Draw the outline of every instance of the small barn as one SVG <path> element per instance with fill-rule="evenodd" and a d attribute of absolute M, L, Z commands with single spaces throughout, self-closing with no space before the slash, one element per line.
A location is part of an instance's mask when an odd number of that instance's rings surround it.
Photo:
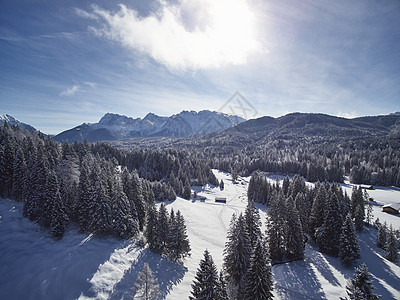
<path fill-rule="evenodd" d="M 226 203 L 226 200 L 228 200 L 224 197 L 215 197 L 215 202 L 222 203 Z"/>
<path fill-rule="evenodd" d="M 385 212 L 393 214 L 399 214 L 400 208 L 400 203 L 397 203 L 393 204 L 389 204 L 385 205 L 382 207 L 382 211 Z"/>

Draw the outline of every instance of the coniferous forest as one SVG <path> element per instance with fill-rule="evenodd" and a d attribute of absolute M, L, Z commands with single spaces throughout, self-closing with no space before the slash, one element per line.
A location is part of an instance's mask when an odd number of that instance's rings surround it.
<path fill-rule="evenodd" d="M 140 150 L 130 153 L 125 153 L 106 144 L 68 143 L 61 144 L 40 133 L 22 130 L 17 126 L 9 126 L 6 121 L 0 128 L 0 168 L 1 180 L 0 193 L 2 197 L 9 197 L 24 203 L 23 214 L 28 218 L 49 229 L 54 237 L 61 238 L 69 224 L 75 224 L 81 232 L 93 233 L 103 236 L 114 236 L 120 238 L 129 238 L 146 229 L 145 233 L 152 249 L 164 254 L 176 261 L 189 253 L 190 248 L 186 233 L 184 218 L 180 212 L 167 214 L 161 208 L 159 212 L 155 211 L 154 202 L 161 200 L 174 200 L 177 195 L 184 195 L 184 185 L 218 183 L 210 168 L 187 152 L 171 150 Z M 152 240 L 160 241 L 159 234 L 166 235 L 160 238 L 166 244 L 152 245 Z"/>

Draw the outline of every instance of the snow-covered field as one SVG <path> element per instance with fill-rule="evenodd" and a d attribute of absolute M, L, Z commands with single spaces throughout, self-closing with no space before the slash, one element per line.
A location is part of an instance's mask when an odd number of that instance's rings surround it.
<path fill-rule="evenodd" d="M 102 239 L 80 234 L 72 227 L 61 241 L 54 241 L 47 231 L 41 229 L 35 224 L 22 217 L 22 205 L 11 200 L 4 199 L 0 200 L 0 299 L 131 299 L 135 280 L 144 263 L 148 263 L 159 283 L 161 292 L 169 299 L 188 299 L 193 279 L 205 249 L 209 250 L 218 268 L 221 269 L 223 258 L 222 254 L 226 237 L 226 233 L 232 214 L 241 212 L 245 209 L 248 178 L 241 178 L 238 184 L 231 183 L 229 174 L 214 171 L 219 180 L 223 179 L 225 183 L 224 191 L 212 186 L 194 187 L 199 196 L 207 197 L 206 201 L 178 199 L 172 202 L 166 202 L 169 211 L 172 206 L 175 211 L 179 209 L 185 218 L 192 250 L 190 257 L 186 258 L 183 265 L 171 262 L 147 249 L 136 247 L 134 242 L 111 239 Z M 319 253 L 315 245 L 309 243 L 306 248 L 305 260 L 273 267 L 276 299 L 335 299 L 346 296 L 345 287 L 347 279 L 353 275 L 353 269 L 344 269 L 338 259 Z M 378 294 L 382 295 L 382 299 L 400 299 L 400 263 L 394 264 L 383 258 L 384 252 L 375 246 L 376 229 L 366 228 L 359 238 L 362 258 L 358 262 L 365 262 L 373 275 L 374 285 Z M 400 202 L 400 190 L 392 188 L 378 188 L 368 192 L 377 202 L 382 204 Z M 381 207 L 374 206 L 374 216 L 391 224 L 396 228 L 400 228 L 400 217 L 381 212 Z M 227 197 L 227 204 L 213 202 L 216 196 Z M 259 205 L 261 217 L 265 221 L 266 211 L 264 206 Z M 342 186 L 350 193 L 352 186 L 347 183 Z"/>

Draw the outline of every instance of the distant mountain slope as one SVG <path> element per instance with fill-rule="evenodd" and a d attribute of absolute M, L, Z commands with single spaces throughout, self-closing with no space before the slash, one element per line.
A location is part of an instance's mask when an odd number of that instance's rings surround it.
<path fill-rule="evenodd" d="M 61 142 L 70 142 L 87 140 L 89 142 L 93 142 L 103 140 L 116 140 L 137 137 L 185 137 L 197 134 L 210 133 L 219 132 L 245 121 L 242 117 L 232 116 L 226 114 L 204 110 L 199 112 L 191 111 L 182 111 L 181 113 L 167 117 L 158 116 L 152 113 L 147 114 L 144 119 L 138 118 L 133 118 L 116 114 L 108 113 L 103 116 L 98 123 L 90 124 L 85 123 L 69 130 L 63 132 L 55 136 L 54 139 Z"/>
<path fill-rule="evenodd" d="M 0 115 L 0 124 L 3 124 L 5 120 L 10 126 L 12 125 L 16 125 L 20 127 L 21 129 L 37 131 L 37 129 L 30 125 L 22 122 L 18 120 L 12 116 L 7 114 L 3 115 Z"/>

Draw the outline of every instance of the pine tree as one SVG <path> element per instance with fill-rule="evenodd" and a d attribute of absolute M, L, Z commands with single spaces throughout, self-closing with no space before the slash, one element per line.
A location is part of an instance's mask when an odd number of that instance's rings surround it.
<path fill-rule="evenodd" d="M 354 225 L 351 219 L 351 215 L 348 214 L 343 224 L 341 233 L 339 241 L 339 257 L 341 262 L 344 266 L 348 267 L 354 264 L 359 257 L 360 259 L 360 251 L 357 238 L 355 231 Z"/>
<path fill-rule="evenodd" d="M 176 221 L 176 228 L 175 226 L 176 234 L 176 241 L 175 254 L 173 258 L 173 260 L 178 260 L 185 257 L 189 254 L 191 250 L 189 240 L 187 235 L 187 231 L 184 218 L 180 211 L 178 210 L 175 217 Z"/>
<path fill-rule="evenodd" d="M 199 267 L 195 276 L 195 280 L 193 281 L 191 294 L 193 295 L 188 298 L 192 300 L 198 299 L 211 300 L 217 299 L 218 295 L 219 285 L 219 281 L 217 269 L 214 263 L 211 255 L 207 249 L 206 249 L 204 253 L 204 258 L 200 262 Z"/>
<path fill-rule="evenodd" d="M 245 214 L 244 215 L 246 230 L 248 234 L 252 249 L 254 247 L 258 239 L 262 237 L 261 229 L 261 221 L 259 213 L 257 209 L 252 201 L 249 201 L 245 210 Z"/>
<path fill-rule="evenodd" d="M 324 186 L 322 185 L 321 184 L 314 199 L 310 215 L 309 224 L 309 232 L 314 239 L 315 239 L 315 233 L 318 227 L 322 226 L 323 222 L 324 222 L 325 208 L 327 201 L 327 193 Z"/>
<path fill-rule="evenodd" d="M 81 167 L 77 192 L 76 198 L 74 206 L 74 215 L 79 226 L 81 231 L 86 231 L 88 228 L 90 215 L 89 210 L 89 206 L 91 201 L 90 188 L 91 184 L 89 178 L 89 169 L 88 164 L 86 160 L 84 160 Z"/>
<path fill-rule="evenodd" d="M 286 201 L 286 210 L 287 208 L 286 217 L 286 223 L 287 227 L 286 238 L 285 237 L 286 243 L 286 257 L 291 260 L 298 259 L 303 259 L 304 255 L 304 250 L 305 246 L 304 241 L 304 236 L 299 214 L 295 206 L 295 203 L 291 195 Z"/>
<path fill-rule="evenodd" d="M 384 249 L 386 244 L 387 238 L 387 225 L 386 220 L 383 225 L 381 223 L 377 223 L 377 230 L 378 228 L 377 235 L 377 246 L 380 248 Z"/>
<path fill-rule="evenodd" d="M 266 225 L 266 234 L 269 250 L 270 248 L 270 256 L 273 261 L 281 261 L 284 259 L 286 252 L 286 240 L 288 229 L 288 225 L 286 221 L 286 214 L 287 212 L 286 203 L 282 190 L 277 194 L 275 190 L 271 196 Z"/>
<path fill-rule="evenodd" d="M 365 211 L 364 198 L 363 193 L 361 187 L 357 188 L 358 187 L 354 187 L 352 192 L 351 201 L 351 210 L 353 221 L 354 219 L 355 229 L 360 233 L 363 229 L 363 221 L 365 217 Z"/>
<path fill-rule="evenodd" d="M 336 195 L 333 193 L 327 202 L 327 206 L 325 210 L 324 222 L 322 226 L 317 229 L 316 234 L 316 241 L 321 251 L 330 255 L 337 256 L 339 252 L 339 246 L 338 242 L 340 237 L 342 226 L 342 222 L 339 209 Z"/>
<path fill-rule="evenodd" d="M 243 299 L 243 295 L 245 286 L 245 275 L 248 269 L 250 261 L 251 251 L 252 251 L 243 216 L 240 214 L 236 221 L 236 215 L 232 216 L 230 227 L 228 231 L 228 240 L 225 245 L 224 254 L 224 268 L 230 292 L 235 299 Z"/>
<path fill-rule="evenodd" d="M 309 231 L 309 221 L 311 210 L 311 206 L 305 194 L 300 192 L 295 198 L 295 206 L 299 214 L 300 219 L 302 227 L 304 233 L 308 233 Z"/>
<path fill-rule="evenodd" d="M 158 249 L 154 249 L 159 253 L 163 253 L 166 249 L 166 246 L 169 233 L 169 226 L 168 213 L 166 207 L 164 203 L 161 203 L 161 205 L 158 214 L 157 227 Z"/>
<path fill-rule="evenodd" d="M 346 286 L 347 294 L 351 300 L 358 300 L 365 299 L 372 300 L 379 299 L 379 296 L 373 294 L 374 287 L 373 287 L 371 279 L 371 275 L 368 271 L 367 267 L 364 263 L 355 269 L 354 277 L 349 280 Z"/>
<path fill-rule="evenodd" d="M 149 207 L 146 220 L 146 224 L 144 234 L 148 243 L 150 250 L 154 251 L 158 251 L 159 247 L 158 230 L 158 212 L 154 204 L 154 203 Z"/>
<path fill-rule="evenodd" d="M 59 192 L 57 190 L 57 192 L 54 199 L 52 211 L 52 218 L 50 228 L 51 226 L 51 233 L 53 237 L 58 238 L 62 238 L 64 234 L 66 226 L 68 225 L 69 220 L 65 207 L 63 203 Z"/>
<path fill-rule="evenodd" d="M 216 299 L 219 300 L 229 300 L 227 293 L 227 288 L 225 279 L 222 270 L 219 275 L 219 282 L 217 291 L 217 295 Z"/>
<path fill-rule="evenodd" d="M 373 208 L 372 203 L 369 202 L 367 208 L 367 213 L 366 218 L 367 224 L 368 226 L 372 224 L 373 218 L 374 217 L 373 212 Z"/>
<path fill-rule="evenodd" d="M 398 257 L 398 251 L 397 242 L 395 237 L 393 231 L 392 225 L 390 225 L 390 229 L 388 233 L 387 232 L 387 237 L 385 246 L 386 258 L 391 261 L 396 262 L 399 260 Z"/>
<path fill-rule="evenodd" d="M 148 264 L 146 263 L 145 262 L 142 271 L 138 273 L 138 276 L 134 286 L 135 286 L 135 291 L 136 291 L 134 299 L 149 300 L 155 300 L 160 299 L 161 295 L 159 291 L 159 285 L 157 284 L 157 280 L 153 278 L 152 272 Z"/>
<path fill-rule="evenodd" d="M 22 148 L 18 148 L 18 149 L 15 156 L 13 167 L 13 180 L 12 195 L 14 200 L 19 201 L 19 202 L 23 200 L 24 188 L 24 181 L 25 177 L 24 177 L 27 170 L 27 166 L 25 161 L 24 154 Z"/>
<path fill-rule="evenodd" d="M 268 252 L 262 241 L 259 239 L 256 244 L 251 257 L 249 269 L 246 275 L 246 284 L 245 299 L 264 300 L 273 298 L 272 289 L 273 291 L 273 282 L 272 271 L 270 262 Z"/>
<path fill-rule="evenodd" d="M 192 198 L 191 197 L 191 189 L 189 181 L 188 177 L 187 179 L 186 177 L 184 186 L 183 191 L 183 198 L 188 199 Z"/>

